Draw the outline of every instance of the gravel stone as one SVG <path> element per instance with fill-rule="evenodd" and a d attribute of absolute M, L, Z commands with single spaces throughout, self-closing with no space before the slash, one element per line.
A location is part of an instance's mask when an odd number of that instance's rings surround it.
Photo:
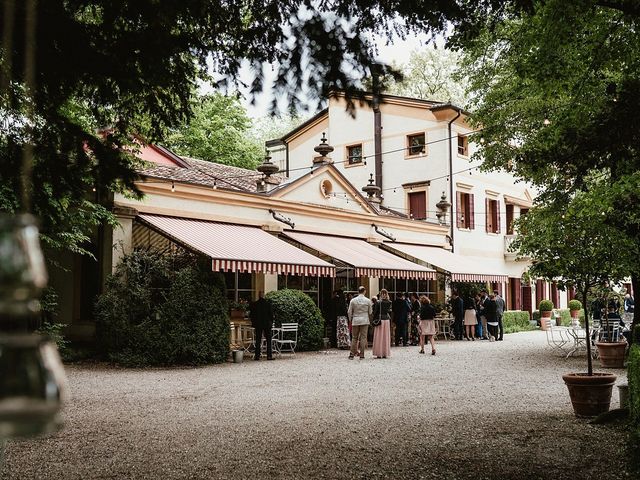
<path fill-rule="evenodd" d="M 293 479 L 555 479 L 612 479 L 631 478 L 626 466 L 625 451 L 626 433 L 622 424 L 594 425 L 574 417 L 562 373 L 586 370 L 586 357 L 559 358 L 546 345 L 545 332 L 538 331 L 507 335 L 503 342 L 438 341 L 436 356 L 418 354 L 418 347 L 393 347 L 391 359 L 375 359 L 347 360 L 348 352 L 339 350 L 284 355 L 271 362 L 254 362 L 247 355 L 243 364 L 227 364 L 200 368 L 124 369 L 101 364 L 67 365 L 72 398 L 64 410 L 65 428 L 45 438 L 9 441 L 0 479 L 240 479 L 244 478 Z M 618 392 L 614 387 L 612 409 L 618 406 Z M 619 370 L 619 382 L 625 379 L 625 370 Z"/>

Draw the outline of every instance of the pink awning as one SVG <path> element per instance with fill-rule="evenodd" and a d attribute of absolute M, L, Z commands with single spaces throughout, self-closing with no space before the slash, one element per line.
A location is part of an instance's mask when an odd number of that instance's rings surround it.
<path fill-rule="evenodd" d="M 285 231 L 284 235 L 310 248 L 355 267 L 355 276 L 384 277 L 421 279 L 434 279 L 436 271 L 409 261 L 372 245 L 361 239 L 289 231 Z"/>
<path fill-rule="evenodd" d="M 487 281 L 492 282 L 500 282 L 508 280 L 508 273 L 501 272 L 497 264 L 489 259 L 482 259 L 475 257 L 468 257 L 453 253 L 438 247 L 411 244 L 389 243 L 385 243 L 385 248 L 424 262 L 442 269 L 450 274 L 453 281 L 468 282 L 476 281 L 483 282 Z"/>
<path fill-rule="evenodd" d="M 212 260 L 212 270 L 230 271 L 317 276 L 335 276 L 335 266 L 320 259 L 256 227 L 181 218 L 143 214 L 138 216 L 141 221 L 178 243 L 209 256 Z"/>

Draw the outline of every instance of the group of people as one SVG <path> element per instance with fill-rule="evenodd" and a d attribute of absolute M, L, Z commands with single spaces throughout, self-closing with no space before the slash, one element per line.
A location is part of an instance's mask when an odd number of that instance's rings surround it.
<path fill-rule="evenodd" d="M 603 319 L 607 319 L 609 328 L 600 330 L 600 339 L 608 339 L 610 334 L 615 342 L 617 340 L 614 328 L 618 326 L 618 331 L 622 333 L 623 337 L 630 343 L 631 332 L 629 325 L 633 320 L 635 309 L 635 303 L 634 298 L 630 293 L 626 293 L 624 297 L 624 303 L 621 305 L 619 298 L 615 296 L 606 301 L 603 297 L 599 297 L 594 300 L 591 305 L 592 311 L 592 317 L 595 323 L 599 323 L 602 325 Z M 624 311 L 620 316 L 621 307 Z"/>
<path fill-rule="evenodd" d="M 404 295 L 399 293 L 392 302 L 387 289 L 382 289 L 377 298 L 370 299 L 365 296 L 365 287 L 359 287 L 357 296 L 349 301 L 346 316 L 337 319 L 338 347 L 345 347 L 348 343 L 348 336 L 340 334 L 348 331 L 348 322 L 351 322 L 351 339 L 349 359 L 353 359 L 356 355 L 361 359 L 365 358 L 365 353 L 368 343 L 368 328 L 373 325 L 373 335 L 372 354 L 377 358 L 387 358 L 391 356 L 391 315 L 393 314 L 396 326 L 395 339 L 396 347 L 402 341 L 405 346 L 409 344 L 409 322 L 417 322 L 417 341 L 420 346 L 419 354 L 424 354 L 425 339 L 430 342 L 432 355 L 436 354 L 434 337 L 436 333 L 435 322 L 436 311 L 429 298 L 423 295 L 419 297 L 415 294 L 411 294 L 410 299 L 406 299 Z M 339 302 L 341 296 L 341 292 L 337 292 L 336 297 Z"/>
<path fill-rule="evenodd" d="M 504 337 L 503 315 L 505 310 L 505 302 L 497 290 L 489 294 L 486 290 L 482 290 L 473 297 L 469 296 L 462 298 L 456 290 L 452 292 L 451 306 L 454 319 L 454 339 L 461 340 L 475 341 L 476 338 L 492 341 L 502 341 Z"/>

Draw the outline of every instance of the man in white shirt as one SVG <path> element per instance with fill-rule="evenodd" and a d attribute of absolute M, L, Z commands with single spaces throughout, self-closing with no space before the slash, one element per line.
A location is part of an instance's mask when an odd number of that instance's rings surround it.
<path fill-rule="evenodd" d="M 358 289 L 359 295 L 353 298 L 350 303 L 348 309 L 348 317 L 352 326 L 352 344 L 349 359 L 353 359 L 357 351 L 359 351 L 360 359 L 364 358 L 367 345 L 367 334 L 369 325 L 370 317 L 372 313 L 372 301 L 364 295 L 365 291 L 365 287 L 361 286 Z"/>

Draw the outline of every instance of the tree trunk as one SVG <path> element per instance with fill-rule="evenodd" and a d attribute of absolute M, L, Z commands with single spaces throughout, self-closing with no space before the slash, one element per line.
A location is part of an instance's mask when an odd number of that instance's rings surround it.
<path fill-rule="evenodd" d="M 589 309 L 587 305 L 587 301 L 588 287 L 584 287 L 582 290 L 582 297 L 583 305 L 585 316 L 585 331 L 587 350 L 588 373 L 589 377 L 593 375 L 593 370 L 591 350 L 591 342 L 589 324 Z"/>

